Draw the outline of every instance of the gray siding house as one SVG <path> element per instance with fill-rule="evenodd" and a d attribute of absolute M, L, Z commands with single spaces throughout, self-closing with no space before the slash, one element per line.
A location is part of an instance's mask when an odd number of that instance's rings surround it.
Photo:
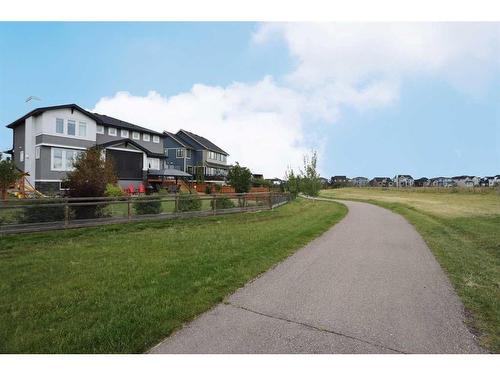
<path fill-rule="evenodd" d="M 120 184 L 125 187 L 132 183 L 136 186 L 146 178 L 149 170 L 160 170 L 163 166 L 164 153 L 163 144 L 163 134 L 146 128 L 104 115 L 87 111 L 75 104 L 68 104 L 35 109 L 8 125 L 13 131 L 13 147 L 10 152 L 17 167 L 28 174 L 27 181 L 38 190 L 44 192 L 56 192 L 61 190 L 61 183 L 66 176 L 67 172 L 72 170 L 74 160 L 83 150 L 96 145 L 103 147 L 103 156 L 113 158 Z"/>

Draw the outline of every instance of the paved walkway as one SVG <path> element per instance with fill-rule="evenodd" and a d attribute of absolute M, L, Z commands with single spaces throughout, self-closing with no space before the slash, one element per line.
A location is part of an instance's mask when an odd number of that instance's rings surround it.
<path fill-rule="evenodd" d="M 151 353 L 473 353 L 480 352 L 471 333 L 465 328 L 463 307 L 445 275 L 421 237 L 402 217 L 377 206 L 356 202 L 344 202 L 350 211 L 341 222 L 271 270 L 239 290 L 209 312 L 205 313 L 152 349 Z"/>

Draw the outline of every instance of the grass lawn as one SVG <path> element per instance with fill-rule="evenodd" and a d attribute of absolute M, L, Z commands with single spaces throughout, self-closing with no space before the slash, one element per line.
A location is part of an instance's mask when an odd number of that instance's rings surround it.
<path fill-rule="evenodd" d="M 337 222 L 347 213 L 344 206 L 327 202 L 312 202 L 299 199 L 276 210 L 205 218 L 105 226 L 92 228 L 0 237 L 0 353 L 120 353 L 143 352 L 186 322 L 205 311 L 251 279 L 286 257 Z"/>
<path fill-rule="evenodd" d="M 432 250 L 436 258 L 448 275 L 462 301 L 470 314 L 468 325 L 481 334 L 480 341 L 485 348 L 496 353 L 500 353 L 500 195 L 495 189 L 487 193 L 475 193 L 466 191 L 448 192 L 420 189 L 399 190 L 395 189 L 363 188 L 345 188 L 321 191 L 321 196 L 335 198 L 367 201 L 390 209 L 402 215 L 413 224 Z"/>

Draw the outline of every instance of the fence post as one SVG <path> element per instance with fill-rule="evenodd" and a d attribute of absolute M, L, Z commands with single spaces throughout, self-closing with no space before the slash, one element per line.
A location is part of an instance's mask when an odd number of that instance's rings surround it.
<path fill-rule="evenodd" d="M 178 212 L 178 194 L 179 193 L 175 192 L 175 197 L 174 212 Z"/>
<path fill-rule="evenodd" d="M 64 212 L 65 217 L 64 218 L 64 225 L 67 226 L 68 226 L 69 222 L 69 211 L 68 200 L 66 197 L 65 201 Z"/>
<path fill-rule="evenodd" d="M 271 211 L 273 207 L 272 198 L 272 193 L 273 192 L 269 191 L 269 208 Z"/>
<path fill-rule="evenodd" d="M 212 201 L 211 199 L 212 205 L 213 216 L 214 215 L 216 215 L 216 201 L 215 194 L 212 195 Z"/>
<path fill-rule="evenodd" d="M 243 210 L 245 210 L 246 212 L 247 206 L 247 194 L 249 193 L 243 193 Z"/>
<path fill-rule="evenodd" d="M 127 200 L 127 215 L 129 222 L 131 218 L 131 197 L 129 196 Z"/>

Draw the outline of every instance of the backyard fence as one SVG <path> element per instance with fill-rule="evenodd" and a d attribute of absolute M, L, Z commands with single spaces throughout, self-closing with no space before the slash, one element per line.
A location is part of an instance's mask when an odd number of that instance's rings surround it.
<path fill-rule="evenodd" d="M 265 210 L 269 210 L 291 201 L 289 193 L 268 192 L 254 192 L 248 193 L 214 194 L 207 195 L 189 194 L 155 195 L 115 197 L 58 198 L 9 200 L 0 203 L 0 235 L 27 232 L 34 232 L 58 229 L 87 227 L 147 220 L 152 220 L 207 216 L 234 213 Z"/>

